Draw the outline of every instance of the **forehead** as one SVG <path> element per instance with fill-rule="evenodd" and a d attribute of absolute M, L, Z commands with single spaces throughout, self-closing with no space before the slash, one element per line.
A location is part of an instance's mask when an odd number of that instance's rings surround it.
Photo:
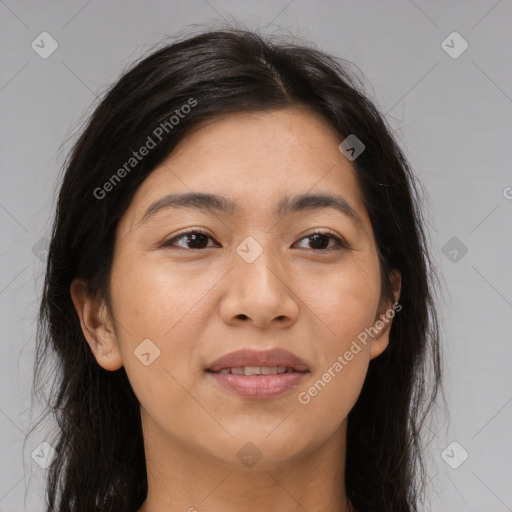
<path fill-rule="evenodd" d="M 338 148 L 341 141 L 339 136 L 320 115 L 304 106 L 280 110 L 226 114 L 198 124 L 180 142 L 169 157 L 146 178 L 137 191 L 130 207 L 131 219 L 139 222 L 153 203 L 168 193 L 208 192 L 232 198 L 241 210 L 272 214 L 278 211 L 277 205 L 286 197 L 308 194 L 340 194 L 359 214 L 364 219 L 366 215 L 354 168 Z M 235 215 L 243 213 L 237 209 Z"/>

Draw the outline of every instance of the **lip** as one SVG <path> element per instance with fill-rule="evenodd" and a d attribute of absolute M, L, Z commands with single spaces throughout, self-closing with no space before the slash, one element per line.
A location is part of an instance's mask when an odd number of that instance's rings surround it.
<path fill-rule="evenodd" d="M 265 351 L 260 351 L 249 349 L 243 349 L 229 353 L 216 360 L 208 366 L 207 370 L 211 372 L 217 372 L 225 368 L 232 368 L 250 366 L 265 366 L 269 367 L 280 366 L 290 367 L 299 372 L 309 371 L 307 364 L 296 355 L 286 350 L 280 349 L 273 349 Z"/>
<path fill-rule="evenodd" d="M 266 351 L 259 351 L 244 349 L 223 356 L 212 363 L 206 370 L 208 376 L 213 379 L 224 389 L 251 400 L 261 400 L 270 399 L 281 395 L 292 389 L 297 387 L 310 371 L 305 362 L 291 352 L 280 349 L 274 349 Z M 244 367 L 253 366 L 283 367 L 292 368 L 295 372 L 269 375 L 243 375 L 227 373 L 214 373 L 223 369 Z"/>
<path fill-rule="evenodd" d="M 275 375 L 256 375 L 250 376 L 231 374 L 225 374 L 209 372 L 207 375 L 218 383 L 222 388 L 235 393 L 245 398 L 253 400 L 260 400 L 271 399 L 299 386 L 300 382 L 307 376 L 308 372 L 300 372 L 286 373 Z"/>

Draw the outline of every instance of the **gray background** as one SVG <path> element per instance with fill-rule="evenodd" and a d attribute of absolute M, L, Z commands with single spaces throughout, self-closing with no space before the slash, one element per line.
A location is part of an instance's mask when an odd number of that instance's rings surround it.
<path fill-rule="evenodd" d="M 442 317 L 447 376 L 445 383 L 450 415 L 438 428 L 428 453 L 431 486 L 429 511 L 512 511 L 512 439 L 510 435 L 512 413 L 511 360 L 512 302 L 511 245 L 512 179 L 512 76 L 510 67 L 512 48 L 512 4 L 510 0 L 451 1 L 399 0 L 383 2 L 279 0 L 257 2 L 218 0 L 157 1 L 133 2 L 0 0 L 1 187 L 0 192 L 1 261 L 0 280 L 1 327 L 0 390 L 0 512 L 43 511 L 44 470 L 30 456 L 47 437 L 51 424 L 32 436 L 23 447 L 24 436 L 38 411 L 37 402 L 31 415 L 30 393 L 36 316 L 43 276 L 44 236 L 48 236 L 57 174 L 69 145 L 63 146 L 91 111 L 96 98 L 132 61 L 164 37 L 188 32 L 201 22 L 213 27 L 224 20 L 238 20 L 250 28 L 263 28 L 268 34 L 288 32 L 314 42 L 318 47 L 355 63 L 366 77 L 369 94 L 389 120 L 400 143 L 425 188 L 434 259 L 444 278 Z M 59 43 L 56 51 L 44 60 L 30 45 L 45 30 Z M 445 50 L 460 51 L 461 41 L 448 36 L 456 30 L 470 46 L 454 59 Z M 449 466 L 461 463 L 463 448 L 470 456 L 455 469 Z"/>

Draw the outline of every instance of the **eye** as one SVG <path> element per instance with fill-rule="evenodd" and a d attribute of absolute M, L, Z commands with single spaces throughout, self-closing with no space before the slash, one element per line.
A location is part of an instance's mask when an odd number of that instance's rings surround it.
<path fill-rule="evenodd" d="M 209 237 L 209 239 L 213 240 L 208 234 L 200 230 L 197 229 L 181 234 L 163 243 L 164 247 L 172 246 L 176 246 L 175 241 L 187 238 L 188 240 L 185 241 L 186 246 L 177 246 L 177 247 L 185 249 L 201 249 L 206 248 L 205 243 Z M 192 244 L 192 247 L 188 246 L 188 244 Z"/>
<path fill-rule="evenodd" d="M 176 247 L 184 249 L 193 249 L 195 250 L 207 248 L 208 239 L 213 240 L 213 238 L 205 232 L 199 229 L 195 229 L 181 234 L 163 243 L 162 246 L 167 247 Z M 308 248 L 316 251 L 327 252 L 344 248 L 348 248 L 348 244 L 343 240 L 337 236 L 327 231 L 321 231 L 319 230 L 312 233 L 301 239 L 301 241 L 309 239 L 313 246 Z M 325 241 L 327 240 L 327 246 L 329 245 L 329 239 L 335 242 L 335 247 L 326 247 Z M 180 239 L 185 239 L 185 246 L 176 244 Z"/>
<path fill-rule="evenodd" d="M 302 240 L 308 240 L 312 243 L 313 247 L 308 247 L 314 250 L 324 252 L 330 252 L 334 250 L 339 250 L 343 248 L 348 248 L 348 244 L 343 240 L 337 236 L 327 231 L 321 231 L 319 230 L 312 233 L 301 239 Z M 326 240 L 329 245 L 329 239 L 336 241 L 334 247 L 326 248 Z"/>

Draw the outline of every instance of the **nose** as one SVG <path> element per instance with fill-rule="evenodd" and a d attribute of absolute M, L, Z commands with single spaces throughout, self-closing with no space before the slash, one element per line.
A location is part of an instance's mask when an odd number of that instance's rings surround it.
<path fill-rule="evenodd" d="M 299 310 L 298 306 L 299 298 L 295 295 L 289 273 L 286 272 L 286 267 L 270 251 L 265 249 L 255 260 L 250 263 L 246 261 L 235 252 L 234 257 L 234 269 L 227 275 L 226 290 L 220 304 L 220 314 L 226 324 L 234 326 L 243 322 L 250 322 L 257 327 L 264 328 L 273 326 L 282 328 L 289 327 L 297 321 Z"/>

